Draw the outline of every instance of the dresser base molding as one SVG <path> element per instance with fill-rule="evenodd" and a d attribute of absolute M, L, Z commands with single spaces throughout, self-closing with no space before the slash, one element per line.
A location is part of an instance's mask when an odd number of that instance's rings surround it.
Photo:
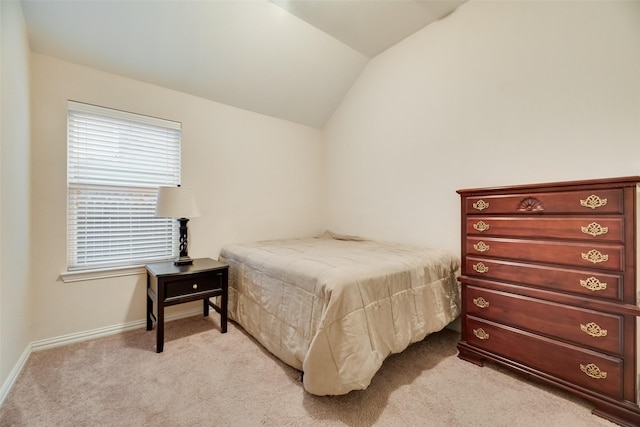
<path fill-rule="evenodd" d="M 510 369 L 537 381 L 560 388 L 588 401 L 593 405 L 592 414 L 608 420 L 624 427 L 636 427 L 640 426 L 640 407 L 631 402 L 613 400 L 599 395 L 594 395 L 587 390 L 582 388 L 576 388 L 576 386 L 563 380 L 551 376 L 493 353 L 472 346 L 464 341 L 460 341 L 457 346 L 459 352 L 458 357 L 463 360 L 484 368 L 485 362 L 492 362 Z"/>

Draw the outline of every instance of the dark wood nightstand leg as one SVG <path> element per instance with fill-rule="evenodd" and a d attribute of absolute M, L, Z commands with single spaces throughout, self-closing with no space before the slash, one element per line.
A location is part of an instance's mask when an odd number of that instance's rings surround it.
<path fill-rule="evenodd" d="M 152 319 L 153 301 L 149 293 L 150 287 L 150 279 L 148 275 L 147 277 L 147 301 L 146 322 L 146 330 L 148 331 L 152 330 Z"/>
<path fill-rule="evenodd" d="M 203 298 L 203 309 L 204 317 L 208 317 L 209 315 L 209 298 L 205 298 L 204 300 Z"/>
<path fill-rule="evenodd" d="M 156 324 L 157 330 L 157 347 L 156 352 L 158 353 L 163 352 L 164 338 L 164 306 L 159 300 L 157 303 L 157 326 Z"/>
<path fill-rule="evenodd" d="M 227 333 L 228 309 L 228 284 L 224 283 L 223 286 L 223 292 L 221 296 L 221 333 Z"/>

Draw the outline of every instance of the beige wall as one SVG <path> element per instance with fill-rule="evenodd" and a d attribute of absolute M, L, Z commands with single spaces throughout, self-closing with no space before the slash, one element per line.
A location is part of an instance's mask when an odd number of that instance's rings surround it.
<path fill-rule="evenodd" d="M 322 231 L 320 203 L 323 148 L 321 131 L 216 103 L 192 96 L 68 63 L 44 55 L 32 54 L 32 128 L 33 160 L 32 237 L 34 268 L 32 281 L 34 289 L 34 330 L 31 339 L 36 341 L 144 319 L 146 284 L 144 275 L 63 284 L 57 277 L 66 269 L 66 108 L 68 99 L 179 121 L 183 125 L 182 184 L 194 188 L 203 214 L 189 222 L 190 240 L 189 254 L 193 257 L 217 257 L 221 246 L 229 242 L 316 234 Z M 174 306 L 173 311 L 188 310 L 190 306 Z"/>
<path fill-rule="evenodd" d="M 439 246 L 459 251 L 459 199 L 455 189 L 552 181 L 640 175 L 640 2 L 619 2 L 471 1 L 449 16 L 433 24 L 373 59 L 360 77 L 326 127 L 328 227 L 339 232 Z"/>
<path fill-rule="evenodd" d="M 190 255 L 217 257 L 220 247 L 227 242 L 317 234 L 326 225 L 335 231 L 459 249 L 459 188 L 640 174 L 640 2 L 501 2 L 473 1 L 372 60 L 332 118 L 324 132 L 124 78 L 28 52 L 20 8 L 14 2 L 2 2 L 2 136 L 0 234 L 2 241 L 0 296 L 0 382 L 4 381 L 28 343 L 144 319 L 145 275 L 67 283 L 58 280 L 66 265 L 66 99 L 71 99 L 183 122 L 183 184 L 196 188 L 204 216 L 190 221 Z M 29 133 L 29 90 L 31 94 L 31 137 Z M 31 90 L 27 85 L 31 61 Z"/>
<path fill-rule="evenodd" d="M 30 180 L 29 149 L 29 51 L 25 26 L 20 3 L 12 1 L 1 1 L 0 6 L 1 23 L 0 92 L 0 243 L 0 384 L 11 382 L 10 375 L 31 341 L 31 323 L 29 271 L 33 262 L 29 255 Z"/>

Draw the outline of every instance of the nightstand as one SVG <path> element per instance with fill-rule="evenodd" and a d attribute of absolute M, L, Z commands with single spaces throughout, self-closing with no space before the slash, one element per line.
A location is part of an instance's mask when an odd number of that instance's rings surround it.
<path fill-rule="evenodd" d="M 157 342 L 156 351 L 159 353 L 163 351 L 164 339 L 164 309 L 168 306 L 199 300 L 203 300 L 203 312 L 205 317 L 209 315 L 209 306 L 221 314 L 221 333 L 227 333 L 228 278 L 228 265 L 208 258 L 193 259 L 193 264 L 189 265 L 176 266 L 172 261 L 149 264 L 145 266 L 147 271 L 147 331 L 152 330 L 152 321 L 155 320 L 157 325 Z M 210 301 L 211 297 L 221 296 L 219 306 Z M 156 304 L 156 316 L 153 312 L 154 300 Z"/>

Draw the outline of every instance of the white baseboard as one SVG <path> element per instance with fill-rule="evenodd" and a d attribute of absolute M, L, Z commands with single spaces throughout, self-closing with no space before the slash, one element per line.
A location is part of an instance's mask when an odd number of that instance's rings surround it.
<path fill-rule="evenodd" d="M 73 343 L 98 338 L 144 327 L 146 327 L 146 319 L 115 325 L 81 332 L 37 341 L 31 343 L 32 351 L 38 351 L 63 345 L 67 345 Z M 192 316 L 202 313 L 202 308 L 174 313 L 164 317 L 166 322 Z"/>
<path fill-rule="evenodd" d="M 14 367 L 0 389 L 0 404 L 1 406 L 6 397 L 13 386 L 23 368 L 32 352 L 32 346 L 30 342 L 25 349 Z"/>
<path fill-rule="evenodd" d="M 146 327 L 146 319 L 125 323 L 56 337 L 32 342 L 28 344 L 20 358 L 0 389 L 0 404 L 1 406 L 5 399 L 25 365 L 31 353 L 55 347 L 66 345 L 77 342 L 89 340 L 107 336 L 139 328 Z M 165 317 L 165 322 L 198 315 L 202 315 L 202 308 L 174 313 Z"/>

